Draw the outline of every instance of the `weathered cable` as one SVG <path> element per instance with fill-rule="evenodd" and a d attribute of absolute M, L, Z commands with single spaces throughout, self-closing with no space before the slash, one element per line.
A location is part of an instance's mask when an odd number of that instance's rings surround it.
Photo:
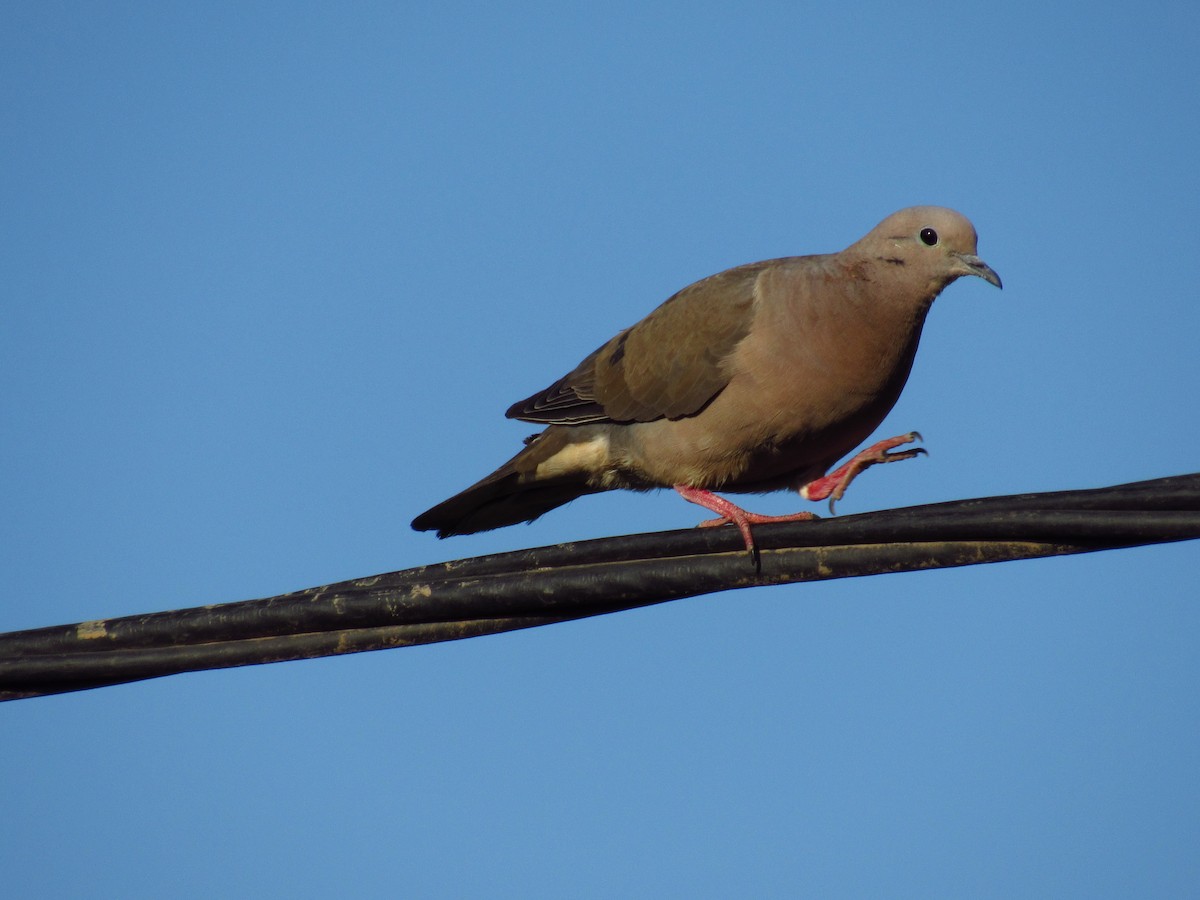
<path fill-rule="evenodd" d="M 90 688 L 184 672 L 407 646 L 531 627 L 736 588 L 1067 554 L 1200 537 L 1200 473 L 1101 489 L 984 498 L 821 520 L 755 527 L 762 567 L 751 566 L 736 530 L 721 528 L 630 535 L 453 561 L 308 589 L 270 598 L 0 634 L 0 699 L 15 699 Z"/>

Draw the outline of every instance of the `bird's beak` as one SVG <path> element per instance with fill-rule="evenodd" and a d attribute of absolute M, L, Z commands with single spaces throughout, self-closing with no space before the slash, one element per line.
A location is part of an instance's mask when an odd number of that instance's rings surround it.
<path fill-rule="evenodd" d="M 1002 288 L 1002 283 L 999 275 L 977 256 L 969 254 L 962 254 L 956 253 L 954 254 L 964 267 L 962 274 L 978 276 L 998 288 Z"/>

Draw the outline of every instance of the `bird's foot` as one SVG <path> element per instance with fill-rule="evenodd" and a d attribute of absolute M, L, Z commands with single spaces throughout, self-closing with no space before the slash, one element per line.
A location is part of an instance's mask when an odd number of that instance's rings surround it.
<path fill-rule="evenodd" d="M 717 513 L 719 518 L 702 521 L 698 527 L 713 527 L 726 524 L 733 524 L 737 526 L 742 536 L 748 551 L 758 565 L 758 551 L 750 526 L 754 524 L 761 524 L 809 520 L 817 518 L 812 512 L 801 512 L 778 516 L 759 514 L 747 511 L 727 499 L 707 490 L 676 484 L 674 488 L 684 499 Z"/>
<path fill-rule="evenodd" d="M 800 495 L 807 500 L 818 501 L 828 497 L 830 512 L 834 512 L 835 503 L 842 498 L 849 485 L 859 474 L 872 465 L 910 459 L 928 452 L 923 448 L 911 448 L 907 450 L 892 452 L 894 448 L 923 439 L 919 433 L 915 431 L 907 434 L 883 440 L 857 454 L 849 461 L 832 472 L 812 481 L 800 489 Z"/>

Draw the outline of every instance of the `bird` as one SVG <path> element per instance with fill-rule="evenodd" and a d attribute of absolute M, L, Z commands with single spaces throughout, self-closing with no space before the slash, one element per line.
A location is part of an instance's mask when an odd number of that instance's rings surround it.
<path fill-rule="evenodd" d="M 925 319 L 936 296 L 960 276 L 976 276 L 1001 289 L 1001 277 L 978 256 L 976 229 L 964 215 L 941 206 L 914 206 L 895 212 L 841 252 L 771 259 L 730 268 L 684 287 L 637 323 L 619 332 L 548 388 L 510 406 L 506 417 L 543 426 L 514 457 L 474 484 L 416 517 L 411 527 L 443 537 L 476 533 L 532 520 L 583 495 L 616 489 L 672 488 L 685 499 L 717 514 L 701 526 L 736 524 L 748 551 L 758 560 L 751 525 L 816 518 L 808 511 L 773 517 L 749 512 L 716 492 L 743 494 L 793 489 L 810 502 L 829 499 L 831 511 L 850 483 L 869 466 L 912 458 L 924 452 L 917 431 L 876 442 L 831 472 L 831 467 L 870 437 L 896 403 L 911 371 Z"/>

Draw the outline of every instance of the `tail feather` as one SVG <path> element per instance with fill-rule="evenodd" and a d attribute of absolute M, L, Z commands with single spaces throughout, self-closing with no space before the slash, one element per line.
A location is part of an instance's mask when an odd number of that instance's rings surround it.
<path fill-rule="evenodd" d="M 412 527 L 420 531 L 436 530 L 439 538 L 476 533 L 534 520 L 549 511 L 596 490 L 580 482 L 552 484 L 521 484 L 516 473 L 494 480 L 486 479 L 426 511 L 413 520 Z"/>
<path fill-rule="evenodd" d="M 558 430 L 552 428 L 535 439 L 514 458 L 477 483 L 417 516 L 411 524 L 414 529 L 420 531 L 436 530 L 438 538 L 475 533 L 535 520 L 543 514 L 581 496 L 602 490 L 588 484 L 586 471 L 577 471 L 540 479 L 536 477 L 537 465 L 561 449 L 566 442 L 560 439 L 541 440 Z"/>

